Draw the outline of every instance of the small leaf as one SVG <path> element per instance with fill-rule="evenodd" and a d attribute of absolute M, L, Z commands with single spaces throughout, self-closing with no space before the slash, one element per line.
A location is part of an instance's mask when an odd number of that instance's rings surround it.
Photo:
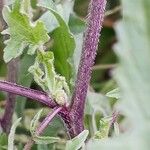
<path fill-rule="evenodd" d="M 79 18 L 79 17 L 74 14 L 71 14 L 69 22 L 69 27 L 72 33 L 77 34 L 82 33 L 85 29 L 85 22 Z"/>
<path fill-rule="evenodd" d="M 5 40 L 6 46 L 4 50 L 4 58 L 5 62 L 9 62 L 12 58 L 15 58 L 21 55 L 22 54 L 24 49 L 28 46 L 28 54 L 32 55 L 33 54 L 35 53 L 36 49 L 37 49 L 43 44 L 49 40 L 49 37 L 43 23 L 38 21 L 33 23 L 30 20 L 28 15 L 27 17 L 27 13 L 23 13 L 23 11 L 21 11 L 22 6 L 20 0 L 15 0 L 11 10 L 8 6 L 6 6 L 4 7 L 3 12 L 3 16 L 8 26 L 8 29 L 4 30 L 3 33 L 4 34 L 8 34 L 10 35 L 10 39 L 6 41 Z"/>
<path fill-rule="evenodd" d="M 53 0 L 46 0 L 42 1 L 44 0 L 39 0 L 38 5 L 44 7 L 48 9 L 50 9 L 50 8 L 56 11 L 57 11 L 58 14 L 62 17 L 64 21 L 68 24 L 70 18 L 70 14 L 71 14 L 73 10 L 73 6 L 74 2 L 69 0 L 67 0 L 59 2 L 53 2 Z"/>
<path fill-rule="evenodd" d="M 110 120 L 113 118 L 111 117 L 105 117 L 107 118 L 103 118 L 100 120 L 99 131 L 97 131 L 94 137 L 96 139 L 103 139 L 108 138 L 108 136 L 110 128 Z"/>
<path fill-rule="evenodd" d="M 106 96 L 109 97 L 113 98 L 120 99 L 120 92 L 119 88 L 117 88 L 107 93 Z"/>
<path fill-rule="evenodd" d="M 78 150 L 79 149 L 83 146 L 86 139 L 89 133 L 89 131 L 87 130 L 82 131 L 78 136 L 77 136 L 71 140 L 67 141 L 66 148 L 65 150 Z"/>
<path fill-rule="evenodd" d="M 60 139 L 61 138 L 56 137 L 42 136 L 38 136 L 36 133 L 37 128 L 39 123 L 39 120 L 43 110 L 40 110 L 34 117 L 31 122 L 30 127 L 30 131 L 32 135 L 33 140 L 38 144 L 49 144 L 58 142 Z"/>
<path fill-rule="evenodd" d="M 21 118 L 20 118 L 16 120 L 12 126 L 8 137 L 8 150 L 14 150 L 15 149 L 14 144 L 15 135 L 15 131 L 21 120 Z"/>
<path fill-rule="evenodd" d="M 58 27 L 59 27 L 59 24 L 57 20 L 53 14 L 50 12 L 48 11 L 44 13 L 39 19 L 40 21 L 44 22 L 46 28 L 48 32 L 51 32 Z"/>
<path fill-rule="evenodd" d="M 46 52 L 42 51 L 44 52 L 38 52 L 34 65 L 29 68 L 29 72 L 33 74 L 34 75 L 34 79 L 39 86 L 46 92 L 51 94 L 51 95 L 54 99 L 59 105 L 65 105 L 68 99 L 68 97 L 70 93 L 69 88 L 64 77 L 57 74 L 56 73 L 54 69 L 54 59 L 53 52 L 49 51 L 50 52 Z"/>
<path fill-rule="evenodd" d="M 34 117 L 31 122 L 30 127 L 30 131 L 33 137 L 35 134 L 35 132 L 37 128 L 39 121 L 41 115 L 43 110 L 41 109 Z"/>
<path fill-rule="evenodd" d="M 98 112 L 102 112 L 103 115 L 106 116 L 110 113 L 111 110 L 108 99 L 103 95 L 99 93 L 96 93 L 88 91 L 86 104 L 85 111 L 86 114 L 93 115 L 93 113 Z"/>
<path fill-rule="evenodd" d="M 60 138 L 56 137 L 42 136 L 37 136 L 37 135 L 33 137 L 33 139 L 36 143 L 37 144 L 49 144 L 56 143 L 60 141 Z"/>

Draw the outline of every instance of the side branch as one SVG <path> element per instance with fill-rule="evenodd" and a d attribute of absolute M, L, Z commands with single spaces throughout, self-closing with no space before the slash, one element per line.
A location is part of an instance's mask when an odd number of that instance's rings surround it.
<path fill-rule="evenodd" d="M 37 129 L 35 134 L 38 136 L 40 136 L 44 131 L 52 120 L 62 109 L 62 107 L 56 107 L 51 111 L 53 112 L 50 112 L 47 116 L 41 123 Z M 24 148 L 24 150 L 30 150 L 32 147 L 34 143 L 34 142 L 31 138 L 27 143 Z"/>
<path fill-rule="evenodd" d="M 39 91 L 28 88 L 18 85 L 14 83 L 12 83 L 5 81 L 1 81 L 0 79 L 0 91 L 3 91 L 11 93 L 25 97 L 30 98 L 47 106 L 51 108 L 58 107 L 59 105 L 55 103 L 53 99 L 44 92 Z M 65 123 L 66 128 L 67 130 L 71 129 L 71 120 L 69 115 L 69 111 L 67 107 L 62 107 L 64 108 L 60 109 L 59 114 Z M 73 132 L 70 131 L 70 135 L 73 136 Z M 0 120 L 0 123 L 2 123 L 2 120 Z"/>
<path fill-rule="evenodd" d="M 102 30 L 102 25 L 104 17 L 104 13 L 106 4 L 106 0 L 91 0 L 90 6 L 89 9 L 89 13 L 87 25 L 87 28 L 85 32 L 85 36 L 82 49 L 82 54 L 79 67 L 76 84 L 75 89 L 72 100 L 71 115 L 73 122 L 74 120 L 74 125 L 72 125 L 74 129 L 74 134 L 77 135 L 83 130 L 83 121 L 84 109 L 85 101 L 87 93 L 88 87 L 90 81 L 92 69 L 96 55 L 96 52 L 98 44 L 100 34 L 101 28 Z"/>
<path fill-rule="evenodd" d="M 57 107 L 57 105 L 50 96 L 49 96 L 44 92 L 40 92 L 42 91 L 35 90 L 21 86 L 14 83 L 9 82 L 5 81 L 1 81 L 0 79 L 0 91 L 3 91 L 11 93 L 25 97 L 30 98 L 41 103 L 46 105 L 50 107 L 50 108 L 54 108 L 56 105 Z"/>

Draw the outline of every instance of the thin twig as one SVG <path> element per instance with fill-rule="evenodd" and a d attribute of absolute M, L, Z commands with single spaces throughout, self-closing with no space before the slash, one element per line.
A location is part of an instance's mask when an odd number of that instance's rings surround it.
<path fill-rule="evenodd" d="M 62 109 L 62 107 L 55 107 L 52 112 L 50 112 L 47 116 L 42 122 L 39 126 L 36 132 L 37 135 L 41 135 L 44 131 L 45 129 L 51 121 Z"/>
<path fill-rule="evenodd" d="M 8 93 L 7 96 L 6 104 L 5 109 L 5 111 L 1 121 L 1 125 L 2 127 L 4 132 L 8 134 L 10 130 L 12 122 L 12 118 L 14 111 L 15 107 L 15 103 L 16 95 L 12 94 L 13 93 Z M 15 83 L 17 80 L 18 65 L 18 61 L 19 60 L 15 59 L 11 61 L 7 64 L 8 71 L 8 75 L 7 80 L 10 82 Z"/>
<path fill-rule="evenodd" d="M 106 17 L 114 14 L 121 10 L 123 8 L 120 6 L 116 6 L 116 7 L 110 10 L 106 11 L 105 16 Z"/>
<path fill-rule="evenodd" d="M 116 67 L 118 65 L 116 64 L 101 64 L 99 65 L 94 65 L 93 67 L 93 71 L 105 69 L 112 69 Z"/>
<path fill-rule="evenodd" d="M 37 136 L 41 135 L 52 120 L 62 109 L 62 107 L 55 107 L 52 112 L 50 112 L 47 116 L 41 123 L 38 128 L 37 127 L 36 134 Z M 34 143 L 33 139 L 32 139 L 28 141 L 24 148 L 24 150 L 30 150 L 32 147 Z"/>

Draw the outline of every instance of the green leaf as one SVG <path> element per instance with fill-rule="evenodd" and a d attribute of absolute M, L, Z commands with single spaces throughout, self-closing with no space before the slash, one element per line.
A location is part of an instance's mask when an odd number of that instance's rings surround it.
<path fill-rule="evenodd" d="M 100 119 L 99 127 L 99 131 L 96 132 L 94 138 L 97 139 L 103 139 L 108 138 L 108 136 L 110 128 L 110 122 L 112 118 L 113 117 L 108 117 Z"/>
<path fill-rule="evenodd" d="M 117 89 L 114 89 L 106 94 L 107 97 L 116 98 L 116 99 L 120 99 L 120 92 L 119 88 L 115 88 Z"/>
<path fill-rule="evenodd" d="M 25 14 L 31 19 L 32 19 L 33 15 L 32 13 L 31 0 L 22 0 L 21 5 L 21 12 Z"/>
<path fill-rule="evenodd" d="M 42 51 L 44 52 L 38 52 L 36 60 L 34 64 L 34 65 L 29 68 L 29 72 L 33 74 L 34 75 L 34 79 L 39 86 L 45 91 L 53 97 L 56 102 L 60 105 L 65 105 L 68 99 L 69 94 L 70 94 L 68 85 L 67 84 L 64 77 L 57 75 L 54 69 L 54 59 L 53 52 L 49 51 L 50 52 L 46 52 Z"/>
<path fill-rule="evenodd" d="M 42 113 L 43 110 L 41 109 L 34 117 L 31 122 L 30 127 L 30 131 L 33 137 L 35 134 L 35 132 L 38 126 L 40 117 Z"/>
<path fill-rule="evenodd" d="M 37 150 L 49 150 L 47 145 L 43 145 L 39 144 L 41 145 L 37 145 Z"/>
<path fill-rule="evenodd" d="M 81 148 L 83 145 L 84 147 L 84 143 L 89 133 L 89 131 L 87 130 L 82 131 L 78 136 L 77 136 L 71 140 L 67 141 L 66 148 L 65 150 L 77 150 Z"/>
<path fill-rule="evenodd" d="M 21 85 L 26 87 L 30 87 L 33 80 L 33 76 L 28 72 L 28 68 L 34 63 L 35 58 L 32 56 L 28 55 L 24 54 L 26 55 L 23 55 L 23 57 L 21 57 L 20 61 L 19 70 L 18 75 L 19 73 L 18 81 L 17 83 Z M 16 110 L 18 117 L 21 117 L 23 113 L 23 111 L 25 107 L 26 102 L 26 98 L 25 97 L 17 96 L 16 101 Z"/>
<path fill-rule="evenodd" d="M 69 27 L 72 33 L 77 34 L 82 33 L 85 29 L 85 22 L 78 17 L 77 15 L 73 14 L 71 14 L 69 22 Z"/>
<path fill-rule="evenodd" d="M 41 136 L 39 136 L 35 135 L 33 138 L 33 139 L 36 143 L 37 144 L 47 144 L 58 143 L 61 139 L 57 137 Z"/>
<path fill-rule="evenodd" d="M 85 114 L 93 115 L 94 114 L 97 112 L 102 112 L 103 115 L 106 116 L 111 112 L 111 109 L 107 98 L 101 94 L 88 91 L 86 104 L 85 109 Z"/>
<path fill-rule="evenodd" d="M 4 34 L 8 34 L 10 35 L 10 39 L 6 41 L 5 40 L 6 46 L 4 50 L 4 58 L 5 62 L 9 62 L 12 58 L 15 58 L 21 55 L 22 54 L 24 49 L 28 46 L 28 54 L 32 55 L 33 54 L 35 53 L 36 49 L 38 49 L 42 45 L 49 40 L 49 37 L 43 23 L 38 21 L 33 23 L 30 20 L 28 15 L 27 17 L 27 13 L 22 12 L 21 9 L 22 8 L 20 0 L 15 0 L 11 10 L 8 6 L 6 6 L 4 7 L 3 12 L 3 16 L 8 26 L 8 29 L 4 30 L 3 33 Z"/>
<path fill-rule="evenodd" d="M 46 28 L 48 32 L 51 32 L 58 27 L 59 27 L 59 24 L 57 20 L 53 14 L 50 12 L 48 11 L 46 12 L 41 16 L 39 20 L 43 22 L 44 22 Z"/>
<path fill-rule="evenodd" d="M 6 134 L 5 133 L 1 133 L 3 134 L 0 134 L 0 149 L 3 150 L 7 149 L 8 142 L 8 138 Z"/>
<path fill-rule="evenodd" d="M 34 117 L 31 122 L 30 126 L 30 130 L 33 140 L 38 144 L 50 144 L 55 143 L 60 141 L 60 138 L 56 137 L 42 136 L 38 136 L 36 133 L 37 128 L 39 124 L 39 120 L 43 110 L 40 110 Z"/>
<path fill-rule="evenodd" d="M 69 86 L 71 87 L 71 79 L 75 78 L 74 77 L 73 60 L 73 55 L 75 47 L 75 41 L 72 34 L 71 34 L 68 26 L 60 15 L 53 9 L 49 3 L 48 1 L 47 4 L 47 5 L 40 4 L 38 5 L 47 8 L 56 18 L 59 24 L 59 27 L 54 30 L 51 34 L 51 37 L 54 41 L 53 47 L 51 48 L 54 54 L 55 60 L 55 67 L 57 72 L 64 76 Z"/>
<path fill-rule="evenodd" d="M 78 34 L 74 35 L 76 46 L 73 56 L 75 69 L 75 73 L 77 74 L 80 61 L 82 49 L 83 39 L 83 33 Z"/>
<path fill-rule="evenodd" d="M 57 9 L 55 4 L 53 0 L 46 0 L 42 1 L 44 0 L 39 0 L 39 1 L 37 5 L 45 8 L 50 9 L 48 8 L 55 10 Z"/>
<path fill-rule="evenodd" d="M 52 9 L 56 11 L 67 24 L 68 24 L 70 16 L 71 12 L 72 14 L 73 9 L 74 1 L 66 0 L 57 2 L 53 2 L 53 0 L 46 0 L 42 1 L 44 0 L 39 0 L 38 5 L 44 7 L 48 9 Z"/>
<path fill-rule="evenodd" d="M 15 149 L 14 144 L 15 135 L 15 131 L 21 120 L 21 118 L 20 118 L 16 120 L 12 126 L 8 137 L 8 150 L 14 150 Z"/>

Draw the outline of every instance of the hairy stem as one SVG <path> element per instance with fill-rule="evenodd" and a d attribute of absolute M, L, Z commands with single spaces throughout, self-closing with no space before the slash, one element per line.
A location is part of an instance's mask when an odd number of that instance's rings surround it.
<path fill-rule="evenodd" d="M 38 136 L 42 134 L 46 128 L 52 120 L 62 109 L 62 107 L 55 107 L 53 111 L 49 113 L 45 119 L 43 120 L 39 126 L 36 131 L 36 135 L 38 135 Z M 34 143 L 34 142 L 32 139 L 28 141 L 24 148 L 24 150 L 30 150 L 32 147 Z"/>
<path fill-rule="evenodd" d="M 4 132 L 9 133 L 11 126 L 12 122 L 12 118 L 14 111 L 15 107 L 15 103 L 16 95 L 12 94 L 13 93 L 8 93 L 7 98 L 5 109 L 5 111 L 1 121 L 1 125 L 2 127 Z M 15 83 L 17 80 L 18 65 L 18 61 L 19 60 L 15 59 L 11 61 L 10 61 L 7 66 L 8 68 L 8 75 L 7 80 L 10 82 Z"/>
<path fill-rule="evenodd" d="M 0 79 L 0 91 L 3 91 L 11 93 L 22 96 L 32 99 L 45 105 L 51 108 L 53 108 L 57 106 L 59 105 L 55 103 L 53 99 L 44 92 L 39 91 L 28 88 L 18 85 L 14 83 L 12 83 L 5 81 L 1 81 Z M 71 127 L 72 128 L 71 124 L 71 120 L 69 115 L 69 111 L 67 107 L 63 107 L 61 111 L 60 110 L 59 114 L 63 120 L 67 129 L 68 135 L 69 133 L 72 138 L 73 136 L 73 134 L 72 129 L 70 132 Z"/>
<path fill-rule="evenodd" d="M 52 112 L 50 112 L 47 116 L 42 122 L 38 128 L 36 132 L 37 135 L 41 135 L 45 129 L 51 121 L 62 109 L 62 107 L 55 107 Z"/>
<path fill-rule="evenodd" d="M 18 85 L 17 84 L 5 81 L 0 81 L 0 91 L 3 91 L 11 93 L 22 96 L 33 99 L 34 100 L 46 105 L 50 107 L 50 108 L 54 108 L 56 105 L 57 107 L 57 105 L 50 96 L 49 96 L 44 92 L 39 91 L 28 88 Z"/>
<path fill-rule="evenodd" d="M 72 126 L 73 126 L 73 128 L 74 136 L 78 135 L 83 129 L 83 121 L 84 109 L 85 101 L 87 93 L 88 87 L 90 81 L 91 75 L 91 71 L 94 64 L 95 57 L 101 29 L 102 29 L 102 25 L 104 17 L 104 12 L 106 4 L 106 0 L 91 0 L 90 6 L 89 9 L 89 14 L 88 19 L 87 28 L 85 32 L 85 36 L 82 49 L 82 54 L 79 67 L 76 84 L 74 94 L 73 94 L 71 110 L 70 114 L 74 123 Z"/>

